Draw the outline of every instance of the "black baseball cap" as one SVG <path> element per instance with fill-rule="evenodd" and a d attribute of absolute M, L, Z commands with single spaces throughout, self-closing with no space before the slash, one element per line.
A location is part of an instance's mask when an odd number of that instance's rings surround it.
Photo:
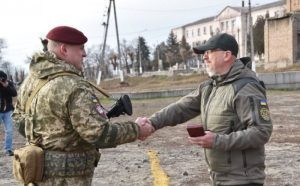
<path fill-rule="evenodd" d="M 223 33 L 212 36 L 205 44 L 204 44 L 200 46 L 192 48 L 196 54 L 204 54 L 205 51 L 215 49 L 221 49 L 225 51 L 231 51 L 233 55 L 237 57 L 238 51 L 238 44 L 236 40 L 232 35 L 225 33 Z"/>

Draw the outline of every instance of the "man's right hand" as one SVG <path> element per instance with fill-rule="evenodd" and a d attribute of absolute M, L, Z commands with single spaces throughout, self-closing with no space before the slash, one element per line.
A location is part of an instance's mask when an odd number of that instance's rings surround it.
<path fill-rule="evenodd" d="M 138 117 L 135 122 L 139 125 L 140 131 L 138 139 L 140 140 L 144 140 L 154 132 L 155 130 L 151 123 L 151 121 L 147 118 L 145 117 L 141 118 L 143 117 Z"/>
<path fill-rule="evenodd" d="M 0 82 L 3 87 L 8 87 L 9 84 L 7 80 L 5 80 L 1 79 Z"/>

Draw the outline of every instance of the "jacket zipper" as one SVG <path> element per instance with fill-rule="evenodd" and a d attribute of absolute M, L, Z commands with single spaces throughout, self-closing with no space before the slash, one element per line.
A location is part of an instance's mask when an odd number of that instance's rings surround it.
<path fill-rule="evenodd" d="M 230 132 L 228 134 L 232 132 L 236 132 L 235 125 L 234 126 L 234 121 L 231 120 L 230 125 Z M 230 166 L 232 162 L 231 159 L 231 151 L 229 151 L 228 153 L 227 151 L 228 159 L 227 157 L 227 162 Z"/>

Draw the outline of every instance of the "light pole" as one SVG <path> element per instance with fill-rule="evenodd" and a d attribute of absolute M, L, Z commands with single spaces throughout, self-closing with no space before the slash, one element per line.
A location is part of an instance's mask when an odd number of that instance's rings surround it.
<path fill-rule="evenodd" d="M 142 70 L 141 57 L 141 51 L 140 42 L 138 39 L 139 45 L 138 43 L 139 55 L 139 73 L 142 74 Z"/>
<path fill-rule="evenodd" d="M 250 55 L 252 62 L 252 67 L 251 67 L 254 72 L 256 72 L 256 66 L 254 58 L 254 49 L 253 34 L 252 22 L 251 7 L 251 0 L 248 0 L 249 6 L 249 24 L 250 40 L 251 51 Z"/>

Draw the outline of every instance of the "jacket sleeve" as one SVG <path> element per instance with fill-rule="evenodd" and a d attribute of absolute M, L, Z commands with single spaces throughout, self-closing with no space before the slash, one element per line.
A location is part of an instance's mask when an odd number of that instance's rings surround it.
<path fill-rule="evenodd" d="M 69 102 L 68 109 L 71 122 L 74 128 L 83 139 L 89 143 L 93 144 L 97 148 L 101 148 L 114 147 L 120 144 L 131 142 L 136 140 L 139 134 L 139 128 L 137 124 L 131 121 L 119 123 L 112 123 L 107 120 L 105 110 L 100 103 L 93 93 L 90 88 L 84 88 L 84 86 L 79 87 L 81 88 L 76 88 L 70 97 Z"/>
<path fill-rule="evenodd" d="M 7 91 L 7 96 L 16 97 L 17 96 L 17 92 L 15 87 L 13 83 L 14 82 L 8 81 L 8 85 L 5 90 Z"/>
<path fill-rule="evenodd" d="M 252 148 L 257 148 L 262 146 L 267 143 L 271 135 L 272 131 L 272 124 L 266 97 L 265 94 L 265 90 L 260 86 L 254 83 L 250 83 L 242 88 L 235 97 L 233 101 L 234 109 L 237 115 L 238 119 L 239 129 L 228 134 L 217 134 L 213 148 L 217 149 L 228 150 L 240 149 L 240 150 Z"/>
<path fill-rule="evenodd" d="M 166 126 L 174 126 L 178 124 L 182 123 L 195 117 L 200 114 L 200 87 L 189 94 L 183 97 L 179 100 L 176 102 L 171 104 L 159 111 L 155 113 L 149 118 L 152 124 L 156 130 L 162 128 Z"/>
<path fill-rule="evenodd" d="M 12 116 L 14 122 L 13 122 L 16 128 L 20 134 L 24 137 L 25 137 L 25 116 L 24 118 L 25 113 L 21 110 L 19 100 L 17 100 L 16 108 L 15 109 Z"/>

